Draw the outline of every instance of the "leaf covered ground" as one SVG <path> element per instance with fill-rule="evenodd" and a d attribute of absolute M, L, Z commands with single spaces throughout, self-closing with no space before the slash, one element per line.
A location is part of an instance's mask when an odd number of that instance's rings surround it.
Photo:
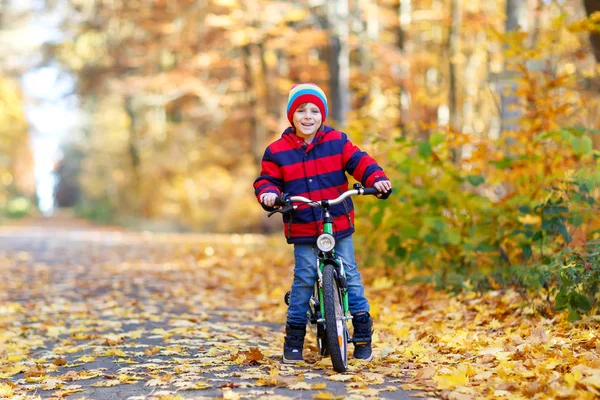
<path fill-rule="evenodd" d="M 536 309 L 545 305 L 530 299 L 527 303 L 516 292 L 504 291 L 455 296 L 433 291 L 430 287 L 401 285 L 377 274 L 376 267 L 363 272 L 375 322 L 374 361 L 367 363 L 351 360 L 348 373 L 335 374 L 328 359 L 318 359 L 312 333 L 307 339 L 304 363 L 287 367 L 280 363 L 285 309 L 282 300 L 292 281 L 291 250 L 279 236 L 231 235 L 216 236 L 134 233 L 76 227 L 59 228 L 47 224 L 0 228 L 0 366 L 0 398 L 30 399 L 45 398 L 132 399 L 243 398 L 403 398 L 414 397 L 467 400 L 484 398 L 535 399 L 592 399 L 600 397 L 600 321 L 592 317 L 572 325 L 561 313 L 545 319 Z"/>

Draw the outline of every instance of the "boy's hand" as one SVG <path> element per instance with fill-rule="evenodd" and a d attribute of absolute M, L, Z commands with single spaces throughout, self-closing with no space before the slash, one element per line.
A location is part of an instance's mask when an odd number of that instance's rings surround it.
<path fill-rule="evenodd" d="M 268 207 L 273 207 L 280 208 L 277 206 L 275 206 L 275 202 L 278 197 L 278 195 L 274 193 L 265 193 L 261 194 L 260 199 L 261 203 Z"/>
<path fill-rule="evenodd" d="M 379 181 L 374 184 L 374 188 L 376 188 L 381 193 L 376 195 L 378 198 L 382 197 L 382 194 L 389 192 L 392 188 L 391 182 L 388 180 L 382 180 L 384 181 Z"/>

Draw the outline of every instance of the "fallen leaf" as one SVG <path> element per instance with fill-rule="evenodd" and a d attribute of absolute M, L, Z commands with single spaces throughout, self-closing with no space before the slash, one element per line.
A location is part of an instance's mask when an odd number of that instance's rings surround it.
<path fill-rule="evenodd" d="M 309 390 L 313 389 L 311 385 L 304 381 L 302 381 L 289 386 L 287 388 L 291 390 Z"/>
<path fill-rule="evenodd" d="M 67 360 L 61 357 L 57 357 L 59 358 L 54 359 L 52 363 L 57 366 L 62 366 L 67 365 Z"/>
<path fill-rule="evenodd" d="M 38 364 L 36 364 L 24 373 L 25 378 L 30 378 L 39 377 L 46 374 L 46 371 L 44 367 Z"/>

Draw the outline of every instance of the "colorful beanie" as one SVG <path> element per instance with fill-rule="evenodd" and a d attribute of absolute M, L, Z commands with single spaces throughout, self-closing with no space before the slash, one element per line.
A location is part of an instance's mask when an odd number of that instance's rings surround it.
<path fill-rule="evenodd" d="M 300 105 L 309 102 L 315 104 L 319 109 L 321 113 L 323 123 L 328 115 L 327 99 L 325 94 L 316 84 L 310 83 L 296 84 L 290 89 L 287 106 L 287 116 L 290 123 L 293 123 L 293 114 Z"/>

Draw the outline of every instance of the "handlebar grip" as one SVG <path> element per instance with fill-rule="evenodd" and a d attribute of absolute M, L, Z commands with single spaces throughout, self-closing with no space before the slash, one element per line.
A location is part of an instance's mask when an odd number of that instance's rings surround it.
<path fill-rule="evenodd" d="M 392 189 L 391 189 L 387 192 L 383 193 L 379 192 L 376 188 L 372 187 L 368 188 L 364 188 L 364 195 L 376 195 L 381 194 L 380 200 L 381 199 L 387 199 L 390 195 L 392 193 Z"/>
<path fill-rule="evenodd" d="M 390 189 L 390 190 L 382 194 L 383 195 L 379 198 L 383 200 L 384 200 L 388 198 L 391 194 L 393 190 L 394 189 Z"/>
<path fill-rule="evenodd" d="M 277 206 L 285 206 L 286 204 L 285 200 L 286 196 L 285 194 L 282 194 L 276 198 L 274 205 Z"/>

